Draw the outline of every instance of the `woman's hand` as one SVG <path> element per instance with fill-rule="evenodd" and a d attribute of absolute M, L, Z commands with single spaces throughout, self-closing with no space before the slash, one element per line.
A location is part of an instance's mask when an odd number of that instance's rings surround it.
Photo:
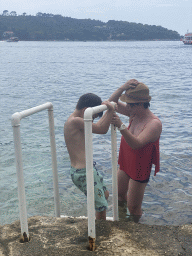
<path fill-rule="evenodd" d="M 135 79 L 131 79 L 128 81 L 123 85 L 120 87 L 125 91 L 131 89 L 133 89 L 140 83 Z"/>
<path fill-rule="evenodd" d="M 122 126 L 120 125 L 124 123 L 120 120 L 120 119 L 118 115 L 115 113 L 114 112 L 113 117 L 111 123 L 112 124 L 119 128 Z"/>

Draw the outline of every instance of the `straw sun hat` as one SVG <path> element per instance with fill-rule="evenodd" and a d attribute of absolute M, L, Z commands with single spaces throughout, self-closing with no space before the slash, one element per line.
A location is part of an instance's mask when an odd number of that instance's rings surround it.
<path fill-rule="evenodd" d="M 136 87 L 132 89 L 133 88 L 128 89 L 125 93 L 120 96 L 120 100 L 127 103 L 141 103 L 150 102 L 151 98 L 151 96 L 149 94 L 149 89 L 145 84 L 141 83 L 139 83 Z"/>

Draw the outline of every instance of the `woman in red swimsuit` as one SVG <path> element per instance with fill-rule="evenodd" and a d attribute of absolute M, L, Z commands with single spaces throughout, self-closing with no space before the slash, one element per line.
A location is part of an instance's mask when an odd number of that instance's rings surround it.
<path fill-rule="evenodd" d="M 141 217 L 142 213 L 141 207 L 145 189 L 149 179 L 153 163 L 155 166 L 155 176 L 159 169 L 159 140 L 162 130 L 162 126 L 161 122 L 149 109 L 151 97 L 149 94 L 149 89 L 145 84 L 141 83 L 134 79 L 131 79 L 115 91 L 108 100 L 117 102 L 117 112 L 129 117 L 129 126 L 124 125 L 118 115 L 115 114 L 111 123 L 115 124 L 122 134 L 119 154 L 118 187 L 118 191 L 119 201 L 126 202 L 131 215 Z M 119 102 L 119 99 L 124 102 L 126 103 Z"/>

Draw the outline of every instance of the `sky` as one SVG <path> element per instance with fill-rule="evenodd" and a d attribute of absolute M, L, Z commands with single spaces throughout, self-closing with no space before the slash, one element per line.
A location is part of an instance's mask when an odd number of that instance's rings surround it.
<path fill-rule="evenodd" d="M 39 12 L 46 13 L 59 14 L 66 17 L 81 19 L 93 19 L 105 22 L 112 20 L 125 21 L 153 25 L 161 26 L 171 30 L 177 31 L 180 35 L 184 35 L 187 31 L 192 32 L 192 0 L 31 0 L 0 0 L 0 14 L 3 14 L 4 9 L 10 11 L 8 12 L 15 11 L 19 15 L 25 13 L 28 15 L 35 15 Z"/>

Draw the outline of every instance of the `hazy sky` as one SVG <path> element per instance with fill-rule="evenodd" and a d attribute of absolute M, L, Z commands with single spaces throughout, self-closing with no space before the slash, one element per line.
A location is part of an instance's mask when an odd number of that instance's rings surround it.
<path fill-rule="evenodd" d="M 64 16 L 81 19 L 87 18 L 99 20 L 106 22 L 109 20 L 118 20 L 153 25 L 159 25 L 166 28 L 177 31 L 179 34 L 184 35 L 187 31 L 192 32 L 192 0 L 30 0 L 0 0 L 0 13 L 2 14 L 4 10 L 12 11 L 16 11 L 18 15 L 20 15 L 25 12 L 29 15 L 35 15 L 39 12 L 57 14 Z"/>

